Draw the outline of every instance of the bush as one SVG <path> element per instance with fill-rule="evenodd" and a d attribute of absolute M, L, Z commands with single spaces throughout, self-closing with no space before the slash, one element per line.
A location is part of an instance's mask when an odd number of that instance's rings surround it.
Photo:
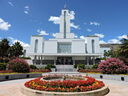
<path fill-rule="evenodd" d="M 14 71 L 10 70 L 4 70 L 0 71 L 0 73 L 12 73 Z"/>
<path fill-rule="evenodd" d="M 125 63 L 121 60 L 117 58 L 109 58 L 101 62 L 100 63 L 98 66 L 98 68 L 102 73 L 111 74 L 124 74 L 128 72 L 128 66 L 124 64 Z"/>
<path fill-rule="evenodd" d="M 93 64 L 92 69 L 97 69 L 98 68 L 98 64 Z"/>
<path fill-rule="evenodd" d="M 99 73 L 101 72 L 97 69 L 81 69 L 79 70 L 78 71 L 78 72 L 91 73 Z"/>
<path fill-rule="evenodd" d="M 48 64 L 45 68 L 45 69 L 49 69 L 50 71 L 51 68 L 55 68 L 55 65 L 53 64 Z"/>
<path fill-rule="evenodd" d="M 77 64 L 76 65 L 75 63 L 74 68 L 77 68 Z"/>
<path fill-rule="evenodd" d="M 78 69 L 85 69 L 85 64 L 79 64 L 77 65 Z"/>
<path fill-rule="evenodd" d="M 29 66 L 28 64 L 25 60 L 17 58 L 12 60 L 9 62 L 8 68 L 14 71 L 15 72 L 21 72 L 26 73 L 24 72 L 29 72 L 30 67 Z"/>
<path fill-rule="evenodd" d="M 34 65 L 30 65 L 30 69 L 36 69 L 38 68 Z"/>
<path fill-rule="evenodd" d="M 6 57 L 0 57 L 0 63 L 8 63 L 10 59 Z"/>
<path fill-rule="evenodd" d="M 0 70 L 6 70 L 6 65 L 8 64 L 4 63 L 0 63 Z"/>

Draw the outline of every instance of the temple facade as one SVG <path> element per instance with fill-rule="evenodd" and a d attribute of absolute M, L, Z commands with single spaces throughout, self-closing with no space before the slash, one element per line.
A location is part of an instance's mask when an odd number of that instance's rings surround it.
<path fill-rule="evenodd" d="M 109 48 L 100 47 L 99 41 L 99 37 L 95 36 L 88 36 L 84 39 L 81 39 L 75 38 L 75 34 L 71 32 L 70 27 L 70 19 L 71 19 L 69 10 L 67 9 L 63 9 L 61 10 L 60 21 L 60 28 L 59 33 L 56 33 L 56 35 L 54 39 L 45 40 L 43 37 L 44 36 L 36 35 L 31 36 L 31 41 L 30 46 L 27 50 L 26 48 L 26 55 L 31 57 L 32 59 L 32 63 L 38 66 L 49 64 L 54 64 L 59 67 L 59 66 L 63 65 L 68 66 L 68 65 L 72 66 L 75 64 L 82 64 L 91 65 L 97 63 L 95 62 L 96 58 L 103 56 L 104 50 L 109 50 Z"/>

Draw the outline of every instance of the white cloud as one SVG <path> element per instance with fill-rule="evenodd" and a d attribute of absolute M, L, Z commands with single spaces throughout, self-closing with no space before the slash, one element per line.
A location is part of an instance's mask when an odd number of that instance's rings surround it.
<path fill-rule="evenodd" d="M 87 30 L 85 31 L 92 32 L 92 30 L 88 28 L 89 29 L 85 29 Z"/>
<path fill-rule="evenodd" d="M 60 24 L 60 17 L 52 16 L 51 16 L 48 21 L 51 21 L 55 24 Z"/>
<path fill-rule="evenodd" d="M 55 37 L 56 37 L 56 33 L 53 33 L 52 36 Z"/>
<path fill-rule="evenodd" d="M 25 14 L 28 14 L 28 11 L 24 11 Z"/>
<path fill-rule="evenodd" d="M 48 32 L 47 34 L 45 30 L 41 30 L 39 29 L 36 31 L 40 34 L 38 35 L 49 35 Z"/>
<path fill-rule="evenodd" d="M 86 44 L 87 42 L 87 40 L 85 36 L 80 36 L 80 39 L 84 39 L 85 41 Z"/>
<path fill-rule="evenodd" d="M 74 20 L 75 18 L 75 12 L 74 11 L 70 11 L 70 16 L 71 20 Z"/>
<path fill-rule="evenodd" d="M 28 5 L 24 7 L 24 12 L 25 14 L 29 14 L 29 12 L 30 10 Z"/>
<path fill-rule="evenodd" d="M 8 1 L 8 4 L 13 7 L 14 5 L 12 2 Z"/>
<path fill-rule="evenodd" d="M 121 43 L 120 40 L 116 39 L 112 39 L 108 40 L 108 43 L 113 44 L 120 44 Z"/>
<path fill-rule="evenodd" d="M 71 27 L 76 29 L 80 29 L 79 25 L 75 25 L 72 21 L 70 24 Z"/>
<path fill-rule="evenodd" d="M 100 40 L 99 43 L 102 44 L 106 44 L 108 42 L 103 41 L 105 40 Z"/>
<path fill-rule="evenodd" d="M 29 6 L 28 5 L 24 7 L 26 10 L 29 10 Z"/>
<path fill-rule="evenodd" d="M 104 36 L 105 35 L 96 33 L 93 35 L 95 35 L 101 38 L 104 38 Z"/>
<path fill-rule="evenodd" d="M 91 24 L 90 25 L 98 26 L 102 25 L 98 22 L 94 21 L 89 23 Z"/>
<path fill-rule="evenodd" d="M 128 35 L 121 35 L 123 36 L 118 36 L 119 39 L 128 39 Z"/>
<path fill-rule="evenodd" d="M 9 30 L 9 27 L 11 27 L 11 23 L 10 25 L 7 21 L 6 23 L 1 17 L 0 19 L 0 30 L 5 30 L 5 31 Z"/>
<path fill-rule="evenodd" d="M 78 36 L 76 35 L 73 37 L 78 38 Z"/>
<path fill-rule="evenodd" d="M 51 21 L 55 24 L 60 24 L 60 17 L 54 16 L 50 16 L 49 20 L 47 21 Z M 75 18 L 75 12 L 74 11 L 70 11 L 69 13 L 71 21 L 72 20 L 76 19 Z M 70 25 L 72 28 L 79 29 L 79 25 L 74 24 L 74 22 L 71 22 Z"/>
<path fill-rule="evenodd" d="M 22 41 L 16 39 L 12 37 L 8 37 L 8 38 L 11 42 L 13 44 L 17 42 L 21 42 L 19 43 L 24 47 L 29 47 L 30 45 Z"/>

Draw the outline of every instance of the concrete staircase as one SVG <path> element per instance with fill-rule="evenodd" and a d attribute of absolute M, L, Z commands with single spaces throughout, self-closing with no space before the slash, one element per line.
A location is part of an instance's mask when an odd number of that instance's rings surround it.
<path fill-rule="evenodd" d="M 57 71 L 58 72 L 76 72 L 75 68 L 74 70 L 74 65 L 56 65 Z"/>

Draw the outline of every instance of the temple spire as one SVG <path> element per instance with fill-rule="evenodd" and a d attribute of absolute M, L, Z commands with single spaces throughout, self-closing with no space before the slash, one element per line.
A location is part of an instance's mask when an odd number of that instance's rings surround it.
<path fill-rule="evenodd" d="M 65 2 L 64 7 L 64 9 L 67 9 L 67 6 Z"/>

